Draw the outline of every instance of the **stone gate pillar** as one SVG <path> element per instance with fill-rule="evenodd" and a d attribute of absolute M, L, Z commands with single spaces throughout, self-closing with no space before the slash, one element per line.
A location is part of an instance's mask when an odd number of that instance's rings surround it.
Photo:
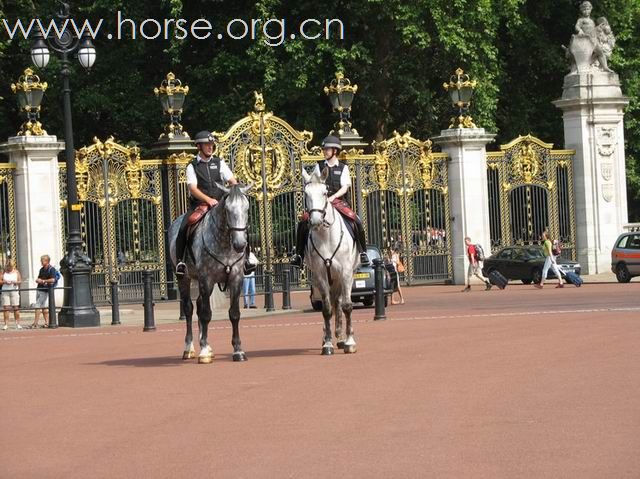
<path fill-rule="evenodd" d="M 630 100 L 621 93 L 619 77 L 615 73 L 591 70 L 579 71 L 565 75 L 562 99 L 552 102 L 563 111 L 565 148 L 576 150 L 574 165 L 574 181 L 577 258 L 586 274 L 597 274 L 611 271 L 611 250 L 616 239 L 628 221 L 625 165 L 623 112 Z"/>
<path fill-rule="evenodd" d="M 486 254 L 490 254 L 490 236 L 486 152 L 486 145 L 494 139 L 495 135 L 487 133 L 483 128 L 456 128 L 442 131 L 440 136 L 431 139 L 442 147 L 442 151 L 448 154 L 450 159 L 448 167 L 448 181 L 451 223 L 451 236 L 454 284 L 464 284 L 468 266 L 464 237 L 469 236 L 473 242 L 481 244 Z"/>
<path fill-rule="evenodd" d="M 64 142 L 58 142 L 56 136 L 19 136 L 9 138 L 8 142 L 0 146 L 0 152 L 9 156 L 9 161 L 16 165 L 15 176 L 15 208 L 17 244 L 16 261 L 23 278 L 22 288 L 36 288 L 35 280 L 41 267 L 40 257 L 47 253 L 51 258 L 51 263 L 56 269 L 60 269 L 59 263 L 63 256 L 63 245 L 58 174 L 58 153 L 64 149 Z M 35 302 L 35 291 L 20 294 L 23 308 Z M 62 291 L 56 291 L 56 304 L 62 306 Z M 57 287 L 63 287 L 62 278 Z"/>

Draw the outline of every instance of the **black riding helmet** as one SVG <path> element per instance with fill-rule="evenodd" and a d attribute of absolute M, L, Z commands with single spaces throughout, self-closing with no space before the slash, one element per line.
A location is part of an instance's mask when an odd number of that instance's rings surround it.
<path fill-rule="evenodd" d="M 323 141 L 322 144 L 322 148 L 335 148 L 339 150 L 339 151 L 342 150 L 342 146 L 341 141 L 338 137 L 332 135 L 328 135 Z"/>

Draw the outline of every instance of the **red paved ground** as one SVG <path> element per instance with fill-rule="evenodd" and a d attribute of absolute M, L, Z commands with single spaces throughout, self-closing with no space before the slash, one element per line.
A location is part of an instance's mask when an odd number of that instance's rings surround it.
<path fill-rule="evenodd" d="M 318 312 L 246 321 L 241 336 L 250 361 L 242 364 L 231 362 L 230 332 L 226 323 L 215 323 L 211 339 L 217 359 L 210 366 L 180 361 L 184 325 L 164 325 L 152 334 L 133 328 L 12 332 L 0 334 L 1 420 L 0 478 L 175 477 L 256 478 L 365 477 L 512 478 L 517 477 L 640 478 L 640 283 L 587 286 L 559 290 L 512 286 L 506 291 L 459 293 L 459 287 L 429 287 L 406 289 L 409 304 L 388 309 L 389 321 L 371 322 L 372 308 L 355 312 L 359 352 L 353 356 L 320 357 L 321 327 Z M 304 295 L 295 295 L 296 304 L 305 302 Z"/>

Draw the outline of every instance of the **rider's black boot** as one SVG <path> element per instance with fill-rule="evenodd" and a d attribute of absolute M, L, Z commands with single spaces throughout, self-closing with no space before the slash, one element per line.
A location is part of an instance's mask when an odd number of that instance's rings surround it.
<path fill-rule="evenodd" d="M 359 218 L 354 221 L 355 226 L 358 245 L 360 252 L 360 261 L 362 265 L 370 265 L 370 260 L 367 254 L 367 250 L 366 237 L 365 233 L 364 228 Z"/>
<path fill-rule="evenodd" d="M 308 225 L 307 221 L 301 221 L 298 225 L 296 239 L 296 253 L 290 260 L 290 265 L 295 267 L 302 268 L 308 235 Z"/>
<path fill-rule="evenodd" d="M 188 215 L 185 216 L 178 232 L 176 240 L 176 257 L 178 262 L 176 266 L 176 276 L 181 277 L 187 273 L 187 267 L 184 261 L 185 252 L 186 246 L 186 231 L 188 226 L 187 221 Z"/>

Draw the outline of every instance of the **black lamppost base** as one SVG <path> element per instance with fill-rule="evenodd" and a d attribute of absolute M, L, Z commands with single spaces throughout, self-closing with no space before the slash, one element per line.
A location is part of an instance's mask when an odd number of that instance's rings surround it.
<path fill-rule="evenodd" d="M 93 327 L 100 326 L 100 314 L 93 303 L 90 286 L 91 264 L 90 259 L 76 248 L 72 248 L 71 252 L 61 260 L 61 271 L 64 278 L 65 289 L 63 306 L 58 317 L 60 327 Z"/>

